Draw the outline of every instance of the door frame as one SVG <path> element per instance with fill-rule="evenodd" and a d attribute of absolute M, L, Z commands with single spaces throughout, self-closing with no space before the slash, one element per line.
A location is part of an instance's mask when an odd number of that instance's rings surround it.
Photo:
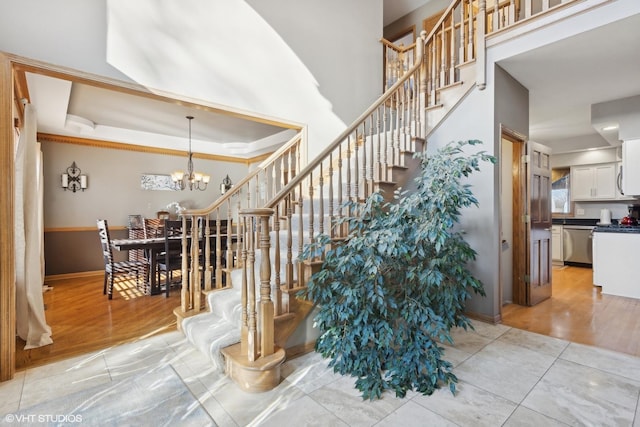
<path fill-rule="evenodd" d="M 0 217 L 5 220 L 0 228 L 0 369 L 0 381 L 5 381 L 13 378 L 15 371 L 15 338 L 16 324 L 15 261 L 14 228 L 15 224 L 14 211 L 14 178 L 15 174 L 13 116 L 13 70 L 11 61 L 0 51 L 0 141 L 2 141 L 0 151 L 0 162 L 3 172 L 0 176 Z"/>
<path fill-rule="evenodd" d="M 501 264 L 507 261 L 512 262 L 512 293 L 513 303 L 526 306 L 526 289 L 525 276 L 527 272 L 528 243 L 527 228 L 524 220 L 528 207 L 528 199 L 526 169 L 522 159 L 525 153 L 527 137 L 501 124 L 500 129 L 500 141 L 506 139 L 512 143 L 512 234 L 512 260 L 501 259 Z M 499 294 L 502 300 L 502 287 Z"/>

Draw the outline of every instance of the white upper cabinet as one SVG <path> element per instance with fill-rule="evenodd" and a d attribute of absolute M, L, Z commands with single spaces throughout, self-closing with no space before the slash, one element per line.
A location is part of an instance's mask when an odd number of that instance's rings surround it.
<path fill-rule="evenodd" d="M 622 191 L 625 196 L 640 196 L 640 140 L 625 140 L 622 145 Z"/>
<path fill-rule="evenodd" d="M 579 166 L 571 166 L 571 197 L 573 201 L 613 200 L 617 197 L 616 187 L 617 167 L 616 163 L 607 163 L 603 164 Z"/>
<path fill-rule="evenodd" d="M 619 200 L 636 200 L 633 196 L 629 196 L 624 194 L 623 192 L 622 185 L 622 172 L 623 168 L 622 163 L 621 161 L 616 164 L 617 168 L 616 187 L 616 199 Z"/>

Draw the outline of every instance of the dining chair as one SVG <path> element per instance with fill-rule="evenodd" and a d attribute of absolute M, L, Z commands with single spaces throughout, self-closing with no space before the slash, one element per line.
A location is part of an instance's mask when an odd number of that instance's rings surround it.
<path fill-rule="evenodd" d="M 164 273 L 165 279 L 165 296 L 168 297 L 173 280 L 173 272 L 182 268 L 182 246 L 175 243 L 182 235 L 182 220 L 164 220 L 163 234 L 165 241 L 165 251 L 158 255 L 157 264 L 157 281 L 161 284 L 161 274 Z M 188 230 L 191 223 L 189 219 L 187 223 Z M 187 253 L 191 253 L 188 249 Z"/>
<path fill-rule="evenodd" d="M 182 269 L 182 246 L 175 243 L 177 238 L 179 240 L 182 235 L 182 220 L 165 220 L 163 229 L 165 240 L 165 249 L 164 253 L 158 255 L 157 262 L 157 282 L 162 284 L 162 275 L 164 272 L 165 296 L 169 296 L 171 286 L 175 284 L 173 280 L 173 272 Z M 205 261 L 205 230 L 201 223 L 199 227 L 201 234 L 198 239 L 198 252 L 200 259 L 199 264 L 201 268 L 201 286 L 203 286 L 205 281 L 204 275 Z M 210 247 L 210 262 L 215 265 L 216 255 L 216 247 L 214 242 Z M 224 256 L 226 249 L 226 240 L 221 240 L 223 257 L 222 260 L 222 267 L 226 267 L 226 260 Z M 215 233 L 216 224 L 214 220 L 209 220 L 210 233 Z M 227 228 L 227 220 L 221 220 L 221 232 L 226 234 Z M 191 246 L 193 239 L 188 240 L 187 256 L 191 257 Z M 191 228 L 191 219 L 187 220 L 187 233 Z M 213 276 L 212 279 L 215 280 L 215 268 L 211 272 Z M 188 258 L 187 262 L 189 266 L 192 258 Z"/>
<path fill-rule="evenodd" d="M 142 215 L 137 214 L 135 215 L 129 215 L 128 220 L 128 239 L 140 239 L 145 237 L 144 222 Z M 141 261 L 146 259 L 145 251 L 141 249 L 137 249 L 133 250 L 128 250 L 128 261 Z"/>
<path fill-rule="evenodd" d="M 138 287 L 145 284 L 148 279 L 149 269 L 149 264 L 147 260 L 125 261 L 114 261 L 109 230 L 107 220 L 98 219 L 97 224 L 103 255 L 105 266 L 105 272 L 103 290 L 103 294 L 108 294 L 108 299 L 112 299 L 114 282 L 116 277 L 131 277 L 135 276 Z M 140 279 L 142 276 L 142 284 Z"/>
<path fill-rule="evenodd" d="M 164 237 L 164 223 L 165 219 L 161 218 L 144 218 L 144 238 L 157 238 Z"/>

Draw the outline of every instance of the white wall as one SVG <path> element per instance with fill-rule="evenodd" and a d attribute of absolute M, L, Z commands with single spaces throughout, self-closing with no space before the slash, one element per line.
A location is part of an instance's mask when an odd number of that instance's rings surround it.
<path fill-rule="evenodd" d="M 322 1 L 305 0 L 296 2 L 281 0 L 242 1 L 170 0 L 159 2 L 148 0 L 67 0 L 60 2 L 37 0 L 4 1 L 0 6 L 0 50 L 53 64 L 139 84 L 216 104 L 309 125 L 309 157 L 320 151 L 380 94 L 382 76 L 380 39 L 382 34 L 382 0 Z M 102 152 L 94 159 L 96 149 L 54 143 L 44 154 L 48 166 L 47 227 L 83 226 L 94 225 L 96 217 L 108 214 L 114 224 L 122 224 L 126 213 L 153 213 L 164 205 L 168 195 L 139 193 L 139 173 L 169 173 L 187 159 L 130 152 Z M 59 193 L 59 175 L 74 159 L 89 175 L 90 189 L 82 194 Z M 202 208 L 218 196 L 207 191 L 200 195 L 186 198 L 188 203 Z M 217 166 L 204 162 L 202 169 L 236 170 L 245 166 L 236 164 Z M 220 182 L 215 172 L 210 171 L 214 187 Z M 90 204 L 88 210 L 77 204 L 81 200 Z M 240 179 L 235 173 L 229 173 L 235 183 Z M 96 171 L 109 171 L 110 177 Z"/>
<path fill-rule="evenodd" d="M 555 154 L 551 156 L 551 164 L 552 168 L 568 167 L 576 165 L 583 165 L 614 162 L 621 160 L 621 154 L 620 149 L 616 147 L 608 148 L 595 150 L 579 151 L 571 153 L 567 153 Z"/>
<path fill-rule="evenodd" d="M 382 35 L 382 0 L 353 0 L 345 3 L 339 0 L 289 2 L 282 0 L 252 1 L 254 7 L 243 0 L 216 2 L 205 0 L 130 1 L 126 0 L 67 0 L 60 2 L 37 0 L 4 1 L 0 8 L 0 50 L 19 55 L 108 77 L 140 83 L 149 87 L 232 108 L 309 125 L 310 156 L 319 151 L 380 94 L 382 65 L 379 41 Z"/>
<path fill-rule="evenodd" d="M 267 0 L 250 4 L 242 0 L 215 2 L 200 0 L 185 0 L 159 3 L 154 0 L 108 0 L 108 20 L 107 57 L 109 62 L 136 81 L 147 86 L 206 100 L 222 105 L 308 125 L 309 157 L 313 157 L 345 128 L 346 124 L 374 100 L 381 87 L 381 50 L 378 42 L 382 32 L 382 0 L 358 0 L 343 2 L 338 0 L 289 2 Z M 340 117 L 334 106 L 340 105 Z"/>
<path fill-rule="evenodd" d="M 63 65 L 71 68 L 126 81 L 131 81 L 125 75 L 106 62 L 106 35 L 107 29 L 106 14 L 106 0 L 70 0 L 58 1 L 36 0 L 5 0 L 0 3 L 0 50 L 58 65 Z"/>

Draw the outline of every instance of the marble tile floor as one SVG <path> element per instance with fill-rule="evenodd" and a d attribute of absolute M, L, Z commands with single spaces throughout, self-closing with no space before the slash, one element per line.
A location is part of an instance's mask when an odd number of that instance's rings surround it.
<path fill-rule="evenodd" d="M 83 389 L 89 393 L 100 385 L 117 384 L 168 366 L 182 379 L 174 387 L 186 388 L 210 418 L 203 424 L 225 426 L 564 426 L 640 426 L 640 358 L 565 341 L 504 326 L 474 322 L 476 331 L 455 330 L 453 334 L 455 346 L 446 348 L 445 357 L 454 364 L 459 381 L 456 397 L 446 389 L 437 390 L 431 397 L 411 392 L 402 400 L 390 394 L 375 402 L 362 400 L 352 378 L 334 374 L 318 354 L 312 353 L 284 362 L 282 383 L 272 391 L 255 394 L 243 392 L 228 378 L 212 371 L 205 357 L 187 343 L 180 332 L 167 333 L 82 356 L 19 372 L 13 380 L 0 384 L 0 425 L 9 425 L 14 413 L 29 414 L 29 408 L 63 396 L 77 396 Z M 169 401 L 155 407 L 159 418 L 166 412 L 178 413 L 182 411 Z M 102 420 L 85 418 L 81 425 L 103 425 Z M 123 403 L 116 398 L 109 403 L 115 413 Z M 148 425 L 157 425 L 157 419 L 148 419 Z M 184 412 L 194 410 L 185 406 Z M 26 425 L 15 421 L 12 425 Z"/>

